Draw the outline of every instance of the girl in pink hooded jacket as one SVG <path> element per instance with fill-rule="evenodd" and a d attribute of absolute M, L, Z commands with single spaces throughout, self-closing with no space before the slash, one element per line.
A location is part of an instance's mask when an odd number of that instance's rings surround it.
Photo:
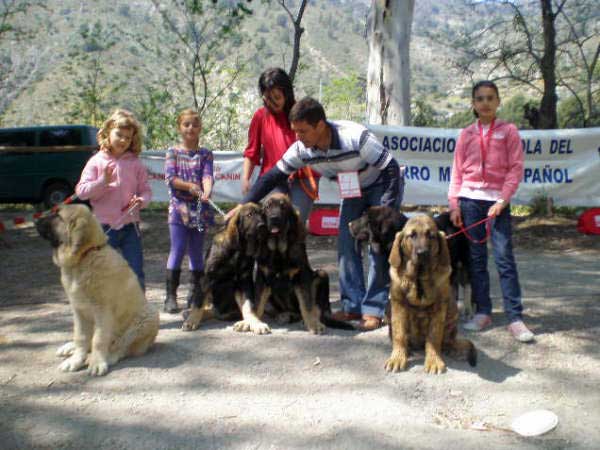
<path fill-rule="evenodd" d="M 90 201 L 95 214 L 107 234 L 109 244 L 121 253 L 137 276 L 142 288 L 145 287 L 143 267 L 143 252 L 140 231 L 137 225 L 140 220 L 139 211 L 149 203 L 152 195 L 145 166 L 138 157 L 142 145 L 141 126 L 130 111 L 116 110 L 105 122 L 96 135 L 101 149 L 87 162 L 75 191 L 79 198 Z"/>
<path fill-rule="evenodd" d="M 526 342 L 534 340 L 534 334 L 523 324 L 521 293 L 517 270 L 512 248 L 512 232 L 509 201 L 516 191 L 523 175 L 523 152 L 521 140 L 516 125 L 495 118 L 500 102 L 498 87 L 492 81 L 480 81 L 472 88 L 472 105 L 478 121 L 461 131 L 456 147 L 448 196 L 452 223 L 458 227 L 467 227 L 490 217 L 490 222 L 480 224 L 468 230 L 471 262 L 471 285 L 477 313 L 463 327 L 470 331 L 480 331 L 491 325 L 492 305 L 490 295 L 486 234 L 489 225 L 494 257 L 499 274 L 505 313 L 509 322 L 508 329 L 517 341 Z"/>

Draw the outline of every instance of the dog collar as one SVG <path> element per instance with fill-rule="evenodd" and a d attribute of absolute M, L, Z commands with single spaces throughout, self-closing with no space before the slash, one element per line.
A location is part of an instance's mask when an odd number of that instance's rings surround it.
<path fill-rule="evenodd" d="M 81 260 L 87 256 L 90 252 L 95 250 L 99 250 L 105 246 L 107 244 L 103 244 L 105 245 L 89 247 L 82 252 L 80 256 L 80 260 Z"/>

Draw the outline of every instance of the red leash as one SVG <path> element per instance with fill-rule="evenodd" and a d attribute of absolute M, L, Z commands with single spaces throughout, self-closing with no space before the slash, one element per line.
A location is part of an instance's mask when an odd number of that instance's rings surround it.
<path fill-rule="evenodd" d="M 474 243 L 485 243 L 489 238 L 491 234 L 491 221 L 494 217 L 489 216 L 485 218 L 466 227 L 461 227 L 460 231 L 454 233 L 445 237 L 449 239 L 462 233 L 464 233 L 469 240 Z M 486 222 L 486 235 L 482 240 L 477 240 L 471 237 L 467 232 L 467 230 L 472 228 L 483 223 Z"/>

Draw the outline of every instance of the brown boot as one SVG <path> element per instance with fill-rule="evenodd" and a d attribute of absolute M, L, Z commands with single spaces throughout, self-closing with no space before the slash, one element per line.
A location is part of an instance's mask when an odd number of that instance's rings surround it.
<path fill-rule="evenodd" d="M 346 312 L 342 310 L 340 310 L 333 313 L 332 312 L 331 319 L 333 319 L 339 321 L 346 321 L 361 320 L 362 316 L 358 313 L 352 313 Z"/>
<path fill-rule="evenodd" d="M 376 316 L 366 315 L 366 314 L 362 316 L 362 320 L 358 326 L 360 330 L 365 331 L 371 331 L 380 328 L 382 325 L 382 318 Z"/>

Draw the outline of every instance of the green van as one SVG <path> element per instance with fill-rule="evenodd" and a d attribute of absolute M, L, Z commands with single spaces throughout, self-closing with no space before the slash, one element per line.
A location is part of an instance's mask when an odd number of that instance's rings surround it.
<path fill-rule="evenodd" d="M 44 203 L 47 208 L 63 201 L 72 194 L 87 161 L 98 148 L 96 137 L 97 128 L 84 125 L 63 125 L 59 126 L 44 126 L 21 128 L 8 128 L 0 129 L 0 203 Z"/>

